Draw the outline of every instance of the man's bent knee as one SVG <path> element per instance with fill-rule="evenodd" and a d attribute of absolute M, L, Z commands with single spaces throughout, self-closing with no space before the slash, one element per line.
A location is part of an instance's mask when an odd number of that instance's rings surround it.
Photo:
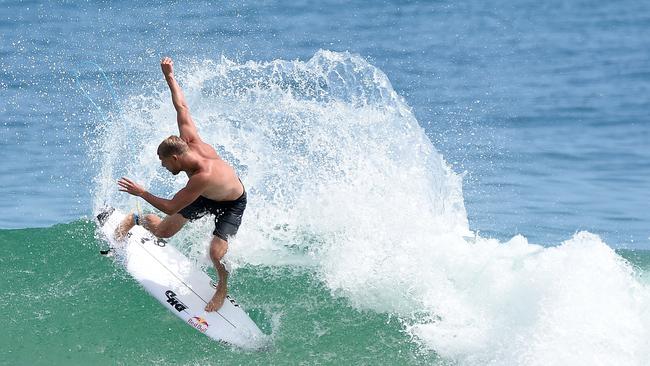
<path fill-rule="evenodd" d="M 220 261 L 226 253 L 228 248 L 228 242 L 222 239 L 217 237 L 213 237 L 210 247 L 210 256 L 213 261 Z"/>
<path fill-rule="evenodd" d="M 188 221 L 180 215 L 176 214 L 171 216 L 167 216 L 165 219 L 161 220 L 155 215 L 147 215 L 146 218 L 149 225 L 148 229 L 158 238 L 169 238 L 176 234 L 184 225 Z M 152 216 L 155 218 L 150 218 Z"/>
<path fill-rule="evenodd" d="M 170 230 L 160 229 L 160 228 L 156 230 L 152 233 L 157 237 L 162 239 L 171 237 L 177 232 L 173 232 Z"/>

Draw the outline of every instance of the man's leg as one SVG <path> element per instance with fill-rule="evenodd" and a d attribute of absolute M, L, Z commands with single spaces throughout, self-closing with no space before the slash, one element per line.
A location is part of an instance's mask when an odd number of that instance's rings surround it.
<path fill-rule="evenodd" d="M 178 232 L 188 220 L 183 217 L 182 215 L 177 213 L 173 215 L 167 216 L 163 219 L 161 219 L 157 216 L 153 214 L 148 214 L 139 219 L 141 225 L 158 238 L 169 238 Z M 128 214 L 116 229 L 115 236 L 120 240 L 125 237 L 129 230 L 135 225 L 132 214 Z"/>
<path fill-rule="evenodd" d="M 225 267 L 221 262 L 221 260 L 226 253 L 228 248 L 228 242 L 214 235 L 210 245 L 210 256 L 212 260 L 219 278 L 219 279 L 216 291 L 209 303 L 206 305 L 205 310 L 209 312 L 219 310 L 223 304 L 227 293 L 227 283 L 228 273 L 225 268 Z"/>

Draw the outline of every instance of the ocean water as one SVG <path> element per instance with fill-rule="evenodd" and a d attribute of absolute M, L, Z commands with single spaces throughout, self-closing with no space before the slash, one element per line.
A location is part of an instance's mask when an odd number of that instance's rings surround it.
<path fill-rule="evenodd" d="M 221 4 L 198 2 L 3 2 L 0 6 L 0 88 L 2 161 L 0 179 L 0 265 L 5 278 L 0 287 L 3 309 L 0 363 L 11 365 L 58 364 L 335 364 L 530 365 L 645 365 L 650 363 L 650 122 L 650 6 L 642 2 L 571 2 L 318 2 Z M 161 139 L 176 132 L 174 111 L 159 68 L 159 59 L 171 55 L 200 133 L 237 169 L 250 194 L 249 208 L 227 258 L 233 269 L 231 292 L 273 341 L 264 352 L 246 352 L 217 344 L 179 322 L 110 261 L 97 254 L 103 243 L 97 236 L 92 216 L 106 204 L 132 210 L 137 200 L 117 191 L 116 179 L 126 174 L 159 195 L 170 196 L 186 181 L 162 170 L 154 150 Z M 211 273 L 206 253 L 211 223 L 200 221 L 187 226 L 171 242 Z"/>

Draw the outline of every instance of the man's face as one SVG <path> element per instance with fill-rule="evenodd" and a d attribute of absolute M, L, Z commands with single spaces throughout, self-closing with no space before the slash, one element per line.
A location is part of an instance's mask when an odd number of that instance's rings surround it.
<path fill-rule="evenodd" d="M 180 174 L 181 170 L 179 164 L 179 162 L 177 156 L 173 155 L 168 157 L 161 157 L 159 154 L 159 158 L 161 161 L 161 165 L 169 171 L 174 175 Z"/>

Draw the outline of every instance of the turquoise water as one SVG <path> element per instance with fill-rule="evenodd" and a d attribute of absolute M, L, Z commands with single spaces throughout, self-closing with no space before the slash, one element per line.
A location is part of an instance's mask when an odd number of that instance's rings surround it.
<path fill-rule="evenodd" d="M 356 310 L 348 301 L 331 293 L 310 269 L 290 267 L 246 266 L 237 270 L 232 278 L 232 293 L 273 341 L 269 348 L 261 352 L 246 352 L 217 344 L 185 325 L 146 293 L 108 258 L 100 255 L 98 249 L 102 244 L 95 239 L 95 225 L 84 220 L 41 229 L 0 230 L 0 254 L 4 278 L 0 290 L 2 294 L 2 307 L 9 316 L 2 317 L 0 325 L 4 331 L 0 337 L 2 363 L 9 365 L 60 365 L 169 364 L 333 364 L 457 364 L 453 361 L 441 359 L 433 352 L 424 352 L 404 331 L 400 320 L 388 314 Z M 650 271 L 650 255 L 646 252 L 623 250 L 618 253 L 639 269 Z"/>
<path fill-rule="evenodd" d="M 650 74 L 649 7 L 644 2 L 454 2 L 260 3 L 219 4 L 174 2 L 48 3 L 12 1 L 0 4 L 0 149 L 0 267 L 6 279 L 0 283 L 0 302 L 8 315 L 1 318 L 0 362 L 12 365 L 55 364 L 257 364 L 650 365 L 650 213 L 649 116 Z M 174 112 L 157 64 L 163 55 L 171 55 L 200 133 L 238 171 L 251 196 L 242 226 L 226 257 L 233 269 L 231 292 L 272 340 L 269 350 L 250 353 L 214 343 L 177 320 L 108 259 L 97 254 L 104 243 L 96 237 L 92 216 L 106 203 L 130 211 L 137 201 L 117 191 L 115 179 L 126 174 L 160 196 L 169 196 L 185 184 L 183 177 L 172 177 L 161 168 L 154 149 L 162 138 L 175 133 Z M 204 220 L 188 225 L 170 242 L 207 270 L 206 248 L 212 224 Z"/>

